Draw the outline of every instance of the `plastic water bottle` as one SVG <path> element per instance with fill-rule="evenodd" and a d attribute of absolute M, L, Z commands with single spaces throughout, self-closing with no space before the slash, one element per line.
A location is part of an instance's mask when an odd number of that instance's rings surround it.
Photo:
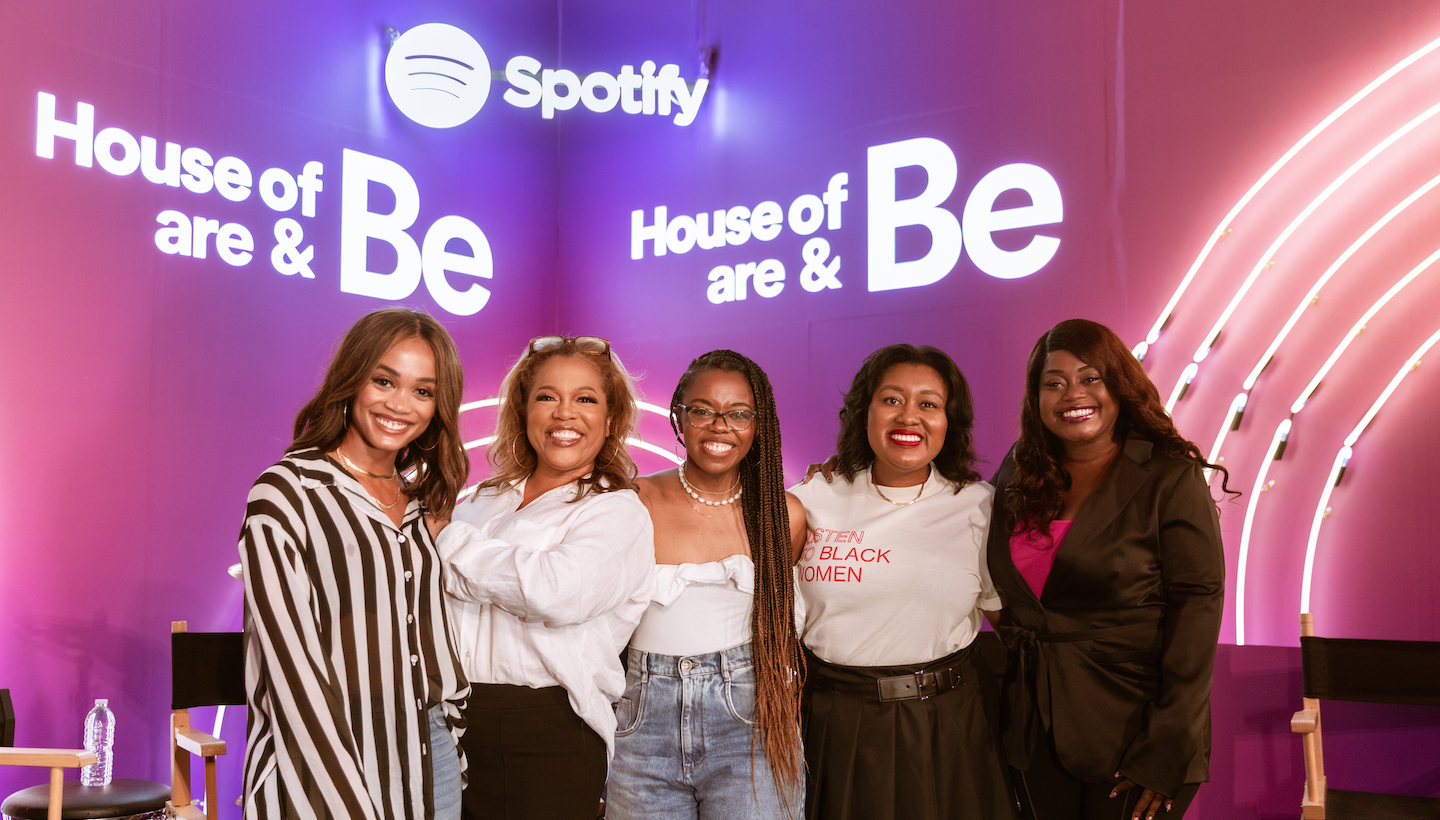
<path fill-rule="evenodd" d="M 84 748 L 95 753 L 97 763 L 82 768 L 81 781 L 84 786 L 107 786 L 111 783 L 112 754 L 115 720 L 113 713 L 107 708 L 108 699 L 97 699 L 95 705 L 86 717 L 84 727 Z"/>

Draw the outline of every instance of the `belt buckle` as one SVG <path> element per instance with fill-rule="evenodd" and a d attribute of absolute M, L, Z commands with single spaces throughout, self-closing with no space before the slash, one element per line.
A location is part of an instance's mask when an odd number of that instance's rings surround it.
<path fill-rule="evenodd" d="M 925 672 L 921 671 L 917 671 L 913 673 L 915 679 L 916 693 L 919 700 L 926 700 L 930 695 L 924 694 L 924 684 L 923 677 Z"/>

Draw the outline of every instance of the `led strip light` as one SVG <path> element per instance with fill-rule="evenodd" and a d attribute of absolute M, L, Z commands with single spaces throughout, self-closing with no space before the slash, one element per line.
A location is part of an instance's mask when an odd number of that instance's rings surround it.
<path fill-rule="evenodd" d="M 1318 301 L 1321 291 L 1339 269 L 1345 263 L 1386 225 L 1421 197 L 1440 184 L 1440 175 L 1437 175 L 1400 202 L 1352 243 L 1315 282 L 1247 377 L 1243 385 L 1244 390 L 1232 403 L 1231 409 L 1221 426 L 1209 455 L 1208 461 L 1216 464 L 1221 457 L 1221 449 L 1229 431 L 1238 426 L 1237 417 L 1241 415 L 1259 376 L 1269 364 L 1285 339 L 1308 308 Z"/>
<path fill-rule="evenodd" d="M 1236 592 L 1236 645 L 1245 645 L 1245 598 L 1249 545 L 1253 521 L 1261 492 L 1267 490 L 1266 481 L 1270 467 L 1276 459 L 1276 455 L 1281 445 L 1287 438 L 1292 425 L 1292 420 L 1286 417 L 1278 426 L 1260 469 L 1248 503 L 1242 533 L 1238 562 Z"/>
<path fill-rule="evenodd" d="M 1440 39 L 1436 39 L 1399 62 L 1363 88 L 1314 127 L 1271 166 L 1236 203 L 1216 227 L 1199 255 L 1195 260 L 1145 338 L 1135 349 L 1136 356 L 1143 356 L 1146 349 L 1157 341 L 1163 327 L 1220 238 L 1227 234 L 1235 217 L 1290 160 L 1339 118 L 1389 80 L 1440 46 Z"/>
<path fill-rule="evenodd" d="M 1237 644 L 1243 644 L 1243 628 L 1244 581 L 1247 572 L 1249 543 L 1255 511 L 1259 503 L 1259 495 L 1280 441 L 1287 439 L 1292 419 L 1303 407 L 1308 398 L 1355 338 L 1363 331 L 1365 324 L 1401 290 L 1440 258 L 1438 249 L 1398 281 L 1378 300 L 1372 305 L 1346 335 L 1292 406 L 1291 417 L 1283 420 L 1284 438 L 1278 432 L 1260 472 L 1255 491 L 1251 494 L 1242 530 L 1237 580 Z M 1393 390 L 1407 370 L 1403 368 L 1401 372 L 1345 442 L 1347 448 L 1353 445 L 1355 440 Z M 1307 546 L 1306 573 L 1308 578 L 1314 540 L 1318 535 L 1318 523 L 1312 523 L 1311 546 Z M 1407 368 L 1418 362 L 1418 357 L 1434 343 L 1435 336 L 1410 359 Z M 1333 481 L 1338 477 L 1338 470 L 1344 468 L 1338 455 L 1336 465 L 1332 467 Z M 1330 494 L 1328 488 L 1322 496 L 1320 510 L 1322 514 Z"/>
<path fill-rule="evenodd" d="M 1326 516 L 1332 491 L 1339 482 L 1343 470 L 1348 463 L 1358 439 L 1406 376 L 1420 365 L 1421 359 L 1440 339 L 1439 330 L 1417 349 L 1400 369 L 1347 438 L 1337 455 L 1314 515 L 1307 544 L 1302 585 L 1300 608 L 1301 613 L 1309 612 L 1314 562 L 1320 529 Z"/>
<path fill-rule="evenodd" d="M 1437 103 L 1385 138 L 1338 176 L 1295 217 L 1259 259 L 1243 283 L 1194 354 L 1192 359 L 1197 365 L 1206 358 L 1225 324 L 1238 307 L 1261 272 L 1270 266 L 1277 250 L 1337 189 L 1377 156 L 1411 131 L 1440 112 L 1440 103 Z"/>
<path fill-rule="evenodd" d="M 1362 333 L 1367 323 L 1389 302 L 1402 290 L 1440 258 L 1440 248 L 1429 256 L 1398 281 L 1378 300 L 1365 312 L 1345 336 L 1291 407 L 1291 414 L 1299 412 L 1327 374 L 1357 336 Z"/>

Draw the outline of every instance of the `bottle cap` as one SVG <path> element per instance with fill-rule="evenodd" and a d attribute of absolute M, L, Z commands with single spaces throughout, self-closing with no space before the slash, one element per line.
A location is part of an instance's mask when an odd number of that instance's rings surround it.
<path fill-rule="evenodd" d="M 108 699 L 96 699 L 96 706 L 108 707 Z"/>

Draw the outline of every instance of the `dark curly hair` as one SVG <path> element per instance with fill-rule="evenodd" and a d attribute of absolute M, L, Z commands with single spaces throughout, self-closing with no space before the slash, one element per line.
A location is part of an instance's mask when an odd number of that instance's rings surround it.
<path fill-rule="evenodd" d="M 1012 529 L 1045 532 L 1062 511 L 1062 496 L 1071 486 L 1069 474 L 1063 469 L 1064 453 L 1063 443 L 1043 425 L 1039 405 L 1039 390 L 1046 357 L 1058 351 L 1068 351 L 1082 362 L 1097 369 L 1108 393 L 1115 398 L 1119 413 L 1113 432 L 1114 441 L 1123 442 L 1131 433 L 1152 442 L 1156 451 L 1167 456 L 1188 458 L 1203 467 L 1222 472 L 1222 492 L 1240 494 L 1228 488 L 1228 470 L 1207 461 L 1198 446 L 1180 435 L 1166 410 L 1155 385 L 1123 341 L 1106 326 L 1084 319 L 1065 320 L 1040 337 L 1032 350 L 1027 367 L 1025 396 L 1022 404 L 1020 436 L 1014 447 L 1015 470 L 1006 494 L 1005 507 L 1012 517 Z"/>
<path fill-rule="evenodd" d="M 755 399 L 754 439 L 749 452 L 739 465 L 742 517 L 755 568 L 754 597 L 751 624 L 756 673 L 755 737 L 764 750 L 782 803 L 786 800 L 786 788 L 800 784 L 804 766 L 800 740 L 800 695 L 806 668 L 795 623 L 790 526 L 784 486 L 780 428 L 771 384 L 763 370 L 747 357 L 729 350 L 713 350 L 694 359 L 679 380 L 671 401 L 671 426 L 683 447 L 682 405 L 696 376 L 707 371 L 735 372 L 747 380 Z"/>
<path fill-rule="evenodd" d="M 845 395 L 839 415 L 841 427 L 837 440 L 835 472 L 850 481 L 875 462 L 875 454 L 868 440 L 868 408 L 886 372 L 895 365 L 918 364 L 933 369 L 945 384 L 947 428 L 943 446 L 931 464 L 941 475 L 956 485 L 955 491 L 981 478 L 974 466 L 977 460 L 972 434 L 974 419 L 973 403 L 967 381 L 954 361 L 943 351 L 928 345 L 893 344 L 875 351 L 862 363 Z"/>

